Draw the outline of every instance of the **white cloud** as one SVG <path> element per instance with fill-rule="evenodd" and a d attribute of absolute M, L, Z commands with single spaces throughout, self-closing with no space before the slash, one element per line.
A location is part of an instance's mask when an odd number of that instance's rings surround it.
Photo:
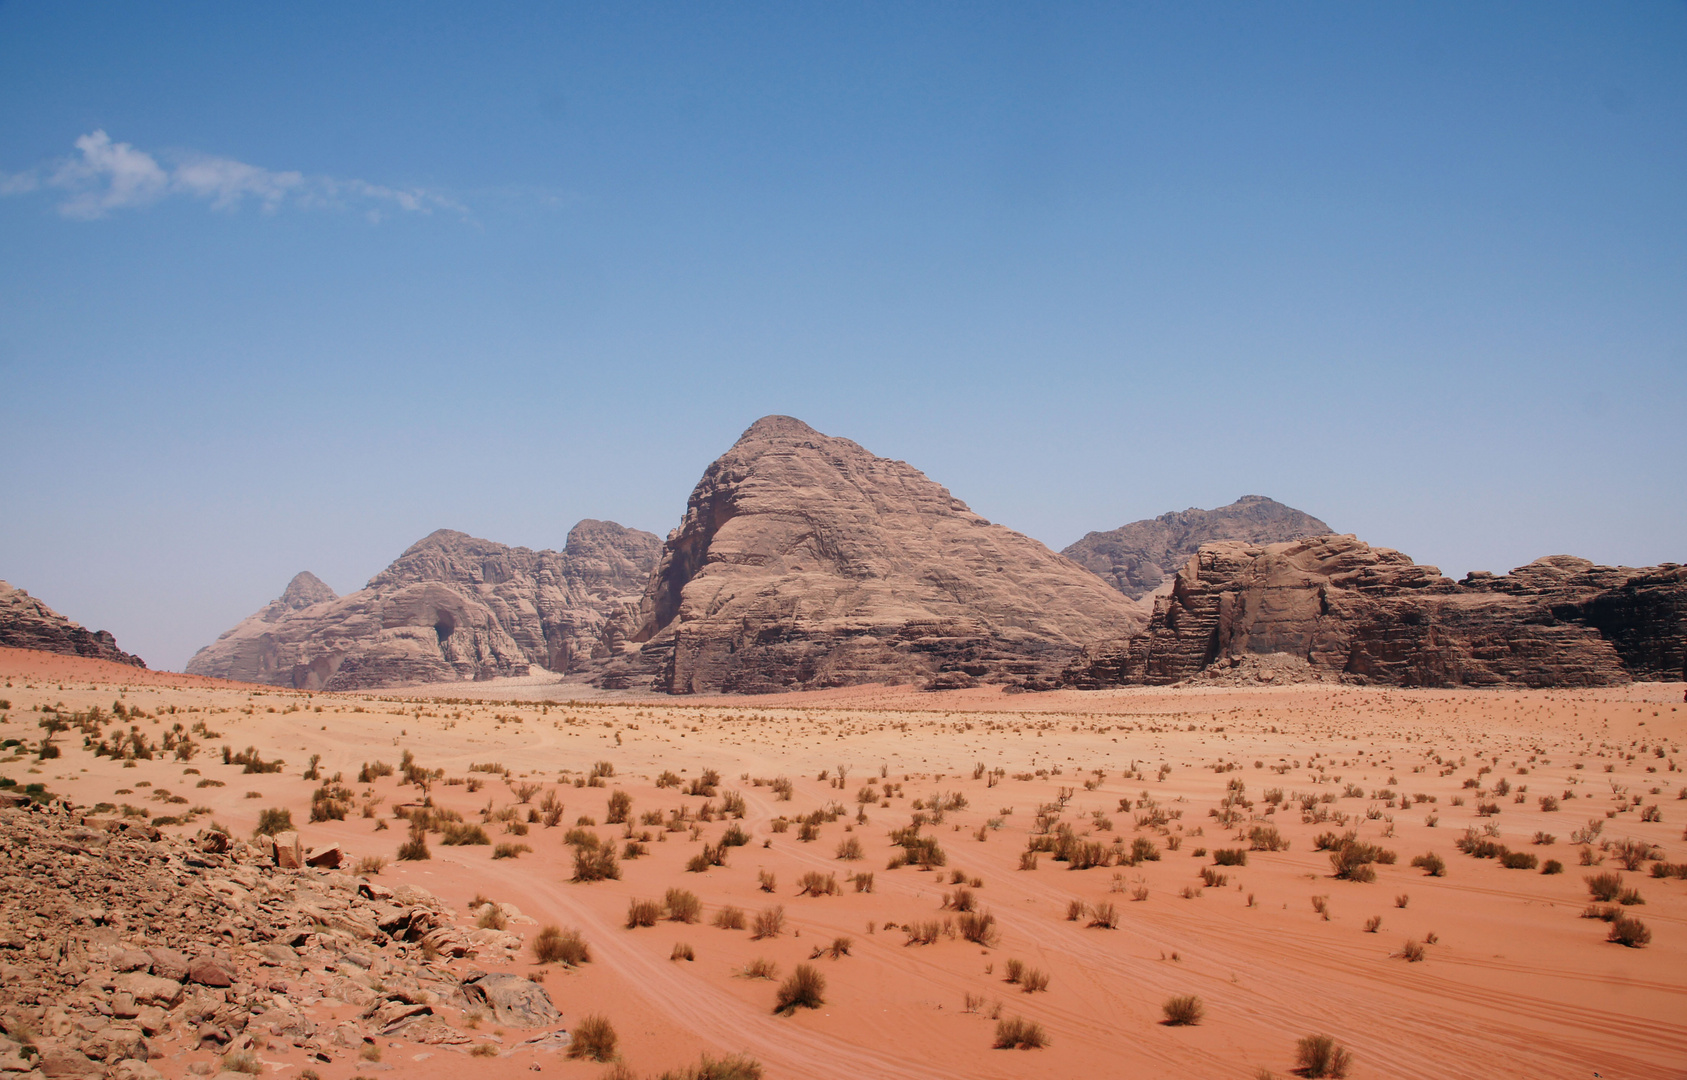
<path fill-rule="evenodd" d="M 97 130 L 76 140 L 78 155 L 62 159 L 44 168 L 14 174 L 0 173 L 0 196 L 25 194 L 48 188 L 68 193 L 57 209 L 68 217 L 91 221 L 119 210 L 147 205 L 168 197 L 183 196 L 209 202 L 213 209 L 232 212 L 251 198 L 263 212 L 274 213 L 288 204 L 311 208 L 362 209 L 370 222 L 379 222 L 388 210 L 426 214 L 437 210 L 467 213 L 466 207 L 438 193 L 420 188 L 400 189 L 353 179 L 306 175 L 297 171 L 277 171 L 230 159 L 195 153 L 164 154 L 164 165 L 157 157 L 128 143 L 113 142 L 104 130 Z"/>

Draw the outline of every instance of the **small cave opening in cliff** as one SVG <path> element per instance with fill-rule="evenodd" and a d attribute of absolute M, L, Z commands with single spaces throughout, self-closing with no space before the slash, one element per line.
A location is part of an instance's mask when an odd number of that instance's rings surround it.
<path fill-rule="evenodd" d="M 442 646 L 455 630 L 455 619 L 448 613 L 440 612 L 437 616 L 434 628 L 440 645 Z"/>

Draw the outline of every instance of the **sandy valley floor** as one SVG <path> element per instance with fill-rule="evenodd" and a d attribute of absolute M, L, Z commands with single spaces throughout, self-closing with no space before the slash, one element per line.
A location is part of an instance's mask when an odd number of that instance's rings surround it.
<path fill-rule="evenodd" d="M 1601 691 L 1455 692 L 1339 688 L 1179 689 L 1033 695 L 870 688 L 783 697 L 698 700 L 626 696 L 577 700 L 581 690 L 536 680 L 355 695 L 309 695 L 0 649 L 0 737 L 34 745 L 44 704 L 69 712 L 121 702 L 147 738 L 201 723 L 213 734 L 189 762 L 168 754 L 126 765 L 61 736 L 63 755 L 47 761 L 7 748 L 0 774 L 91 805 L 135 806 L 149 818 L 183 812 L 153 796 L 161 788 L 208 810 L 177 830 L 193 833 L 214 821 L 249 836 L 263 808 L 288 807 L 306 843 L 391 859 L 377 880 L 420 884 L 464 911 L 476 893 L 518 907 L 529 939 L 544 923 L 579 929 L 592 949 L 589 964 L 544 967 L 545 985 L 569 1027 L 589 1012 L 607 1016 L 620 1036 L 621 1059 L 638 1076 L 729 1053 L 748 1053 L 773 1077 L 1238 1077 L 1290 1073 L 1299 1036 L 1327 1032 L 1354 1053 L 1353 1077 L 1687 1077 L 1687 879 L 1622 868 L 1616 844 L 1639 839 L 1670 864 L 1687 863 L 1687 713 L 1679 683 Z M 355 783 L 364 763 L 398 764 L 404 752 L 444 777 L 430 786 L 432 802 L 531 852 L 495 860 L 493 845 L 448 846 L 430 835 L 428 861 L 395 861 L 408 832 L 392 808 L 423 799 L 396 775 Z M 609 1066 L 525 1050 L 476 1059 L 396 1040 L 381 1069 L 403 1076 L 603 1076 Z M 1615 869 L 1644 902 L 1623 908 L 1653 931 L 1644 949 L 1607 942 L 1608 923 L 1587 917 L 1587 875 Z M 312 754 L 373 806 L 373 816 L 308 824 L 314 783 L 301 778 Z M 641 840 L 648 854 L 619 860 L 620 879 L 576 884 L 567 833 L 581 819 L 618 853 Z M 742 974 L 758 958 L 777 964 L 779 978 L 810 962 L 826 979 L 822 1007 L 774 1016 L 774 982 Z M 1337 879 L 1315 837 L 1348 833 L 1398 855 L 1368 883 Z M 701 898 L 701 921 L 626 928 L 629 901 L 661 898 L 673 887 Z M 995 924 L 989 946 L 964 940 L 946 900 L 960 876 Z M 905 852 L 890 837 L 919 815 L 943 854 L 940 869 L 887 865 Z M 1111 864 L 1078 871 L 1046 849 L 1024 870 L 1028 842 L 1052 846 L 1063 825 Z M 765 940 L 711 923 L 727 904 L 755 914 L 782 905 L 785 932 Z M 992 1050 L 997 1016 L 1037 1021 L 1049 1036 L 1042 1050 Z M 1539 864 L 1514 870 L 1454 846 L 1471 827 Z M 282 773 L 250 775 L 222 762 L 221 746 L 286 760 Z M 685 865 L 736 824 L 749 839 L 702 873 Z M 1163 1001 L 1198 994 L 1206 1014 L 1197 1026 L 1162 1025 Z M 282 1042 L 261 1054 L 277 1076 L 297 1077 L 305 1062 Z M 657 784 L 665 771 L 689 785 L 709 769 L 721 776 L 713 797 Z M 350 1058 L 315 1067 L 326 1080 L 375 1075 L 369 1063 Z M 1010 960 L 1048 975 L 1041 993 L 1004 980 Z M 172 1077 L 211 1057 L 185 1049 L 151 1063 Z M 836 875 L 838 895 L 798 895 L 800 877 Z M 549 794 L 565 806 L 557 827 L 526 820 Z M 631 825 L 605 823 L 614 791 L 631 796 Z M 1251 831 L 1276 828 L 1288 850 L 1252 850 Z M 1244 849 L 1246 865 L 1215 866 L 1216 849 Z M 1139 838 L 1159 857 L 1117 865 Z M 1428 852 L 1445 862 L 1444 877 L 1410 865 Z M 936 940 L 913 944 L 909 928 L 936 921 Z M 1420 963 L 1400 957 L 1408 942 L 1430 942 Z M 1106 904 L 1117 911 L 1114 928 L 1089 925 Z M 843 936 L 847 955 L 810 957 Z M 732 793 L 742 797 L 742 820 L 722 813 Z M 613 774 L 586 786 L 601 761 Z M 669 959 L 682 942 L 696 959 Z"/>

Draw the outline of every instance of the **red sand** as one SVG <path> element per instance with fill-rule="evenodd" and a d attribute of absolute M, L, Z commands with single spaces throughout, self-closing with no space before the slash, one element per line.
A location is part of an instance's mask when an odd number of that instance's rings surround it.
<path fill-rule="evenodd" d="M 116 694 L 168 722 L 204 719 L 229 745 L 288 760 L 282 775 L 243 775 L 209 752 L 190 762 L 144 760 L 132 769 L 74 748 L 55 761 L 0 764 L 0 774 L 43 783 L 80 803 L 138 801 L 136 780 L 181 791 L 237 832 L 250 830 L 261 807 L 286 806 L 303 823 L 314 785 L 299 778 L 309 754 L 353 780 L 361 764 L 411 750 L 422 765 L 488 782 L 482 791 L 436 783 L 434 801 L 465 813 L 516 803 L 512 788 L 470 765 L 495 762 L 556 792 L 568 807 L 564 827 L 493 838 L 531 844 L 533 853 L 494 862 L 489 847 L 433 847 L 430 862 L 390 864 L 381 879 L 417 883 L 459 906 L 481 892 L 543 922 L 580 928 L 594 960 L 576 971 L 547 968 L 544 982 L 570 1026 L 588 1012 L 611 1018 L 625 1063 L 642 1076 L 733 1051 L 756 1056 L 770 1077 L 1252 1076 L 1261 1068 L 1287 1075 L 1298 1036 L 1327 1031 L 1354 1052 L 1353 1077 L 1682 1077 L 1687 1051 L 1687 881 L 1624 872 L 1655 940 L 1642 950 L 1606 943 L 1606 923 L 1578 917 L 1589 899 L 1571 832 L 1597 819 L 1606 838 L 1640 837 L 1685 863 L 1687 717 L 1678 685 L 1646 684 L 1606 691 L 1450 692 L 1310 687 L 1004 695 L 988 689 L 941 694 L 877 687 L 773 698 L 612 700 L 550 707 L 507 700 L 575 697 L 570 688 L 473 687 L 503 700 L 464 705 L 434 699 L 471 696 L 462 686 L 355 696 L 291 693 L 4 649 L 0 663 L 12 709 L 0 736 L 35 738 L 35 703 L 109 707 Z M 688 874 L 684 862 L 723 831 L 721 820 L 702 825 L 702 841 L 650 825 L 649 856 L 622 862 L 622 880 L 576 885 L 562 834 L 581 813 L 602 820 L 613 787 L 632 795 L 635 814 L 706 802 L 653 784 L 664 769 L 691 779 L 708 767 L 745 798 L 750 845 L 731 849 L 726 867 Z M 1151 836 L 1163 856 L 1135 867 L 1075 871 L 1043 854 L 1035 871 L 1017 869 L 1038 808 L 1072 790 L 1062 820 L 1102 843 Z M 492 1060 L 401 1042 L 383 1058 L 403 1076 L 550 1074 L 598 1078 L 607 1067 L 521 1049 Z M 952 869 L 983 880 L 976 897 L 996 918 L 1001 940 L 989 950 L 954 938 L 912 946 L 897 925 L 954 915 L 940 908 Z M 964 794 L 968 806 L 927 829 L 948 853 L 945 873 L 886 868 L 890 832 L 936 792 Z M 1238 780 L 1257 823 L 1273 823 L 1293 844 L 1288 852 L 1249 852 L 1247 866 L 1217 867 L 1196 848 L 1249 847 L 1209 815 Z M 815 965 L 827 978 L 824 1008 L 773 1016 L 774 983 L 733 974 L 754 958 Z M 1346 827 L 1400 855 L 1368 885 L 1335 879 L 1313 836 Z M 405 833 L 359 818 L 302 827 L 308 843 L 391 857 Z M 1465 827 L 1495 824 L 1507 846 L 1565 863 L 1559 876 L 1505 868 L 1454 849 Z M 703 922 L 625 929 L 628 900 L 660 897 L 674 887 L 702 897 Z M 754 912 L 781 903 L 789 931 L 765 942 L 708 923 L 724 903 Z M 1041 1022 L 1051 1045 L 1038 1051 L 991 1050 L 996 1002 L 1003 1015 Z M 1298 802 L 1265 816 L 1265 791 L 1338 796 L 1324 806 L 1353 820 L 1303 824 Z M 809 844 L 772 826 L 835 801 L 848 811 Z M 1199 994 L 1206 1020 L 1185 1029 L 1160 1025 L 1162 1000 Z M 859 791 L 884 769 L 902 791 L 852 826 Z M 1179 816 L 1163 835 L 1116 806 L 1143 793 Z M 1008 958 L 1050 973 L 1048 991 L 1029 995 L 1002 980 Z M 1066 920 L 1070 900 L 1118 906 L 1117 930 Z M 842 896 L 796 896 L 796 879 L 807 870 L 838 874 Z M 374 783 L 383 815 L 418 793 L 387 778 Z M 1436 800 L 1388 810 L 1370 794 L 1383 787 Z M 326 1080 L 375 1075 L 366 1062 L 315 1066 Z M 608 789 L 572 786 L 599 760 L 615 765 Z M 1428 878 L 1408 861 L 1431 849 L 1447 861 L 1446 877 Z M 1395 958 L 1406 941 L 1438 935 L 1422 964 Z M 812 949 L 849 936 L 849 956 L 808 960 Z M 856 894 L 844 880 L 858 870 L 875 873 L 875 892 Z M 168 1076 L 182 1075 L 198 1053 L 153 1061 Z M 972 778 L 975 762 L 1008 772 L 996 787 Z M 833 857 L 847 836 L 863 842 L 862 862 Z M 1642 822 L 1631 795 L 1661 808 L 1662 822 Z M 1204 867 L 1229 878 L 1190 897 Z M 1479 818 L 1474 778 L 1500 813 Z M 754 780 L 792 780 L 791 802 Z M 669 960 L 675 942 L 693 945 L 696 962 Z M 305 1064 L 279 1049 L 262 1055 L 279 1066 Z M 842 790 L 816 776 L 849 766 Z M 758 870 L 777 876 L 775 894 L 759 891 Z M 226 786 L 196 788 L 187 767 Z M 622 826 L 594 828 L 620 848 Z M 1537 829 L 1557 834 L 1552 846 L 1529 842 Z M 1313 910 L 1312 897 L 1328 896 L 1329 920 Z M 1540 809 L 1546 793 L 1563 799 L 1557 813 Z"/>

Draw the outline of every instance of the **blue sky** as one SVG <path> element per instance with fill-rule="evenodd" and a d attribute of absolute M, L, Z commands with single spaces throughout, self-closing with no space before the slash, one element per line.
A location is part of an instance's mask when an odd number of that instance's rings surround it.
<path fill-rule="evenodd" d="M 1456 575 L 1564 552 L 1638 566 L 1687 554 L 1687 4 L 1229 4 L 118 5 L 0 2 L 0 575 L 162 667 L 174 667 L 308 568 L 348 592 L 438 526 L 532 547 L 560 547 L 574 520 L 600 516 L 666 534 L 702 469 L 760 415 L 785 412 L 921 468 L 984 514 L 1060 548 L 1093 528 L 1264 493 Z"/>

